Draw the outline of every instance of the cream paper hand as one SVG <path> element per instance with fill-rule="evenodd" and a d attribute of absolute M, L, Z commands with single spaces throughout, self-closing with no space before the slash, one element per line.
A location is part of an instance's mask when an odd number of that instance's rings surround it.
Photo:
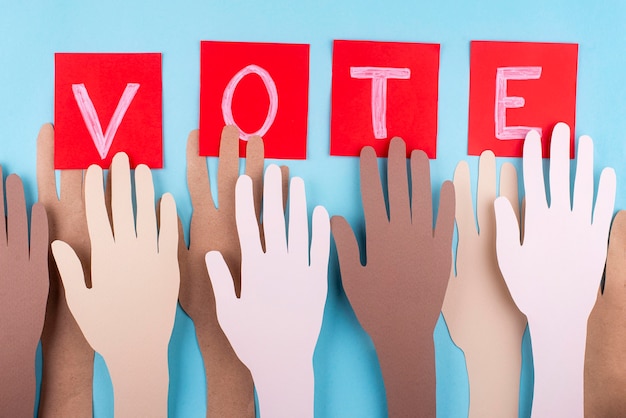
<path fill-rule="evenodd" d="M 102 183 L 102 170 L 94 165 L 89 168 L 86 175 L 85 197 L 87 222 L 91 244 L 91 266 L 92 288 L 86 288 L 80 260 L 68 244 L 61 241 L 53 241 L 52 248 L 65 289 L 68 306 L 89 343 L 106 361 L 113 382 L 116 417 L 135 417 L 140 416 L 167 417 L 168 371 L 168 345 L 174 323 L 179 285 L 179 271 L 177 255 L 178 229 L 175 202 L 170 194 L 162 195 L 159 228 L 157 228 L 152 177 L 149 168 L 140 164 L 135 171 L 137 216 L 134 220 L 129 162 L 126 154 L 120 153 L 114 157 L 111 168 L 112 196 L 112 229 L 108 217 Z"/>

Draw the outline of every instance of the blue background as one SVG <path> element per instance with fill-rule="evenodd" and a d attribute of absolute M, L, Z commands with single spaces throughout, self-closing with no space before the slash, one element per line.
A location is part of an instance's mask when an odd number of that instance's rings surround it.
<path fill-rule="evenodd" d="M 329 157 L 329 137 L 332 39 L 349 39 L 441 43 L 437 160 L 431 161 L 432 181 L 436 189 L 452 175 L 458 160 L 469 160 L 475 185 L 477 158 L 467 156 L 467 136 L 469 69 L 469 44 L 471 40 L 499 40 L 579 43 L 579 62 L 576 136 L 589 133 L 595 140 L 596 181 L 602 166 L 614 166 L 618 177 L 617 210 L 626 207 L 620 179 L 625 177 L 623 136 L 626 120 L 622 114 L 626 99 L 623 72 L 626 67 L 626 4 L 617 0 L 604 2 L 527 0 L 523 2 L 443 0 L 331 1 L 327 0 L 207 1 L 55 1 L 3 2 L 0 6 L 0 161 L 6 174 L 14 171 L 23 177 L 29 204 L 36 200 L 35 166 L 36 138 L 40 124 L 53 120 L 54 52 L 161 52 L 163 56 L 163 85 L 164 169 L 154 172 L 156 193 L 173 192 L 183 221 L 188 224 L 191 208 L 185 180 L 185 145 L 188 132 L 198 126 L 200 40 L 214 40 L 307 43 L 311 44 L 308 146 L 307 161 L 287 161 L 292 174 L 305 178 L 310 212 L 315 205 L 324 205 L 331 215 L 345 215 L 354 227 L 363 222 L 358 184 L 358 158 Z M 386 415 L 383 384 L 373 345 L 357 322 L 341 288 L 335 250 L 331 255 L 329 295 L 321 334 L 314 359 L 316 383 L 315 409 L 317 417 L 382 417 Z M 170 417 L 205 417 L 206 396 L 203 367 L 191 320 L 179 309 L 170 348 Z M 466 417 L 469 397 L 463 354 L 451 341 L 442 319 L 436 327 L 438 416 Z M 112 417 L 112 392 L 103 360 L 98 357 L 95 365 L 94 408 L 96 417 Z M 527 335 L 525 339 L 520 408 L 521 416 L 529 416 L 532 388 L 532 366 Z M 210 159 L 211 175 L 215 176 L 216 159 Z M 519 169 L 521 161 L 511 159 Z"/>

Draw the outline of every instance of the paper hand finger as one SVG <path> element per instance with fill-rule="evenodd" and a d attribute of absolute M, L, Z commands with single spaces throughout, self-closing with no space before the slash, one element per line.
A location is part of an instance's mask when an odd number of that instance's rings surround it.
<path fill-rule="evenodd" d="M 85 284 L 82 266 L 78 257 L 72 248 L 67 243 L 57 240 L 51 244 L 52 252 L 60 274 L 65 291 L 67 303 L 72 313 L 76 318 L 78 323 L 80 323 L 86 309 L 90 304 L 89 291 Z"/>
<path fill-rule="evenodd" d="M 495 220 L 494 207 L 494 202 L 496 198 L 496 163 L 495 156 L 492 151 L 484 151 L 481 155 L 479 161 L 478 185 L 477 192 L 477 215 L 479 230 L 481 236 L 493 236 Z"/>

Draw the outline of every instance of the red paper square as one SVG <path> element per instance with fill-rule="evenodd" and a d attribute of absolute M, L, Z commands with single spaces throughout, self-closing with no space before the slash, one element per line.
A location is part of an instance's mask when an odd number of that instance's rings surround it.
<path fill-rule="evenodd" d="M 549 157 L 549 140 L 553 127 L 559 122 L 566 122 L 571 127 L 571 157 L 574 157 L 574 142 L 578 48 L 578 44 L 475 41 L 471 41 L 468 144 L 468 155 L 478 155 L 485 150 L 492 150 L 496 156 L 521 157 L 524 137 L 529 127 L 541 128 L 542 133 L 543 157 Z M 521 127 L 516 131 L 510 131 L 510 127 Z M 522 102 L 515 98 L 524 98 Z M 500 121 L 496 122 L 499 113 Z M 509 129 L 510 135 L 504 132 Z M 500 82 L 500 88 L 495 87 Z"/>
<path fill-rule="evenodd" d="M 162 98 L 161 53 L 56 53 L 55 58 L 55 168 L 60 169 L 84 169 L 93 163 L 108 168 L 114 155 L 121 151 L 128 153 L 132 168 L 141 163 L 153 168 L 162 168 Z M 107 152 L 105 145 L 96 146 L 98 139 L 94 140 L 94 133 L 100 132 L 100 139 L 105 136 L 117 109 L 121 110 L 123 98 L 130 100 L 125 112 L 118 113 L 121 118 L 117 130 L 113 136 L 109 135 L 110 147 Z M 95 119 L 85 119 L 78 102 L 83 102 L 83 108 L 95 111 Z M 100 123 L 100 130 L 92 128 L 91 134 L 85 120 L 96 120 Z M 86 103 L 80 97 L 87 98 Z M 134 96 L 130 93 L 135 89 Z M 77 91 L 82 91 L 82 97 Z"/>
<path fill-rule="evenodd" d="M 240 138 L 240 155 L 245 156 L 246 137 L 254 133 L 263 136 L 266 158 L 306 159 L 306 150 L 308 107 L 309 60 L 309 45 L 302 44 L 252 43 L 233 42 L 201 41 L 200 109 L 200 133 L 199 153 L 204 156 L 218 156 L 221 129 L 227 124 L 236 124 L 242 134 Z M 230 106 L 224 103 L 230 95 Z"/>
<path fill-rule="evenodd" d="M 341 156 L 358 156 L 363 146 L 374 146 L 378 156 L 386 156 L 390 139 L 395 136 L 403 137 L 407 145 L 407 156 L 414 149 L 424 150 L 430 158 L 436 158 L 439 55 L 440 46 L 436 44 L 334 40 L 333 53 L 331 135 L 330 154 Z M 386 93 L 379 93 L 386 88 Z M 377 97 L 376 104 L 372 97 Z"/>

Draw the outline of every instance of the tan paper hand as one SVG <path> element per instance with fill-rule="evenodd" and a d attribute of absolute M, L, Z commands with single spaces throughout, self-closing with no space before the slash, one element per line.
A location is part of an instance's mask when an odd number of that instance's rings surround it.
<path fill-rule="evenodd" d="M 454 222 L 454 188 L 450 181 L 445 182 L 441 189 L 439 210 L 434 231 L 429 162 L 427 156 L 422 151 L 412 151 L 411 158 L 412 199 L 409 203 L 405 144 L 401 138 L 393 138 L 390 143 L 388 165 L 389 217 L 386 208 L 375 153 L 371 147 L 365 147 L 361 153 L 361 192 L 365 216 L 367 265 L 361 266 L 358 245 L 350 226 L 343 217 L 333 217 L 331 224 L 337 247 L 344 289 L 361 324 L 371 337 L 377 350 L 384 380 L 390 417 L 432 417 L 436 416 L 435 367 L 433 332 L 440 313 L 451 267 L 451 245 Z"/>
<path fill-rule="evenodd" d="M 623 417 L 626 410 L 626 211 L 621 210 L 614 218 L 610 234 L 604 288 L 599 294 L 595 305 L 588 319 L 584 377 L 584 405 L 586 417 Z"/>
<path fill-rule="evenodd" d="M 40 418 L 67 416 L 83 418 L 92 416 L 92 392 L 94 351 L 88 344 L 70 312 L 65 299 L 65 294 L 54 259 L 50 256 L 49 268 L 50 274 L 50 289 L 46 312 L 46 319 L 42 336 L 43 366 L 39 409 L 38 413 Z M 37 177 L 39 201 L 45 206 L 48 217 L 50 243 L 58 239 L 66 242 L 75 250 L 83 265 L 86 281 L 90 287 L 90 246 L 84 207 L 83 178 L 83 170 L 61 170 L 61 191 L 59 199 L 57 192 L 54 164 L 54 131 L 51 124 L 44 124 L 40 130 L 37 145 Z"/>
<path fill-rule="evenodd" d="M 39 203 L 35 203 L 32 208 L 30 243 L 29 247 L 28 221 L 22 181 L 17 175 L 13 174 L 6 179 L 6 197 L 7 209 L 5 214 L 2 168 L 0 169 L 0 259 L 0 415 L 8 417 L 33 417 L 36 389 L 35 364 L 36 351 L 43 327 L 49 286 L 48 273 L 48 228 L 45 208 Z"/>
<path fill-rule="evenodd" d="M 465 353 L 470 391 L 469 417 L 518 417 L 519 389 L 521 365 L 521 343 L 526 324 L 526 318 L 519 310 L 512 299 L 498 266 L 496 254 L 496 236 L 494 202 L 496 198 L 496 161 L 493 152 L 485 150 L 480 157 L 478 179 L 476 217 L 474 213 L 468 163 L 463 161 L 458 164 L 454 176 L 456 210 L 455 214 L 458 233 L 458 243 L 456 257 L 456 273 L 452 270 L 442 310 L 452 339 Z M 500 174 L 500 195 L 508 198 L 518 212 L 517 174 L 514 167 L 507 163 L 502 166 Z"/>
<path fill-rule="evenodd" d="M 212 197 L 206 159 L 198 154 L 198 131 L 190 132 L 187 148 L 187 181 L 193 207 L 188 250 L 182 238 L 179 248 L 179 256 L 181 271 L 181 286 L 179 298 L 181 306 L 194 322 L 199 346 L 203 357 L 207 384 L 207 418 L 254 417 L 254 401 L 253 382 L 249 371 L 236 355 L 218 323 L 213 292 L 205 264 L 205 254 L 216 249 L 222 253 L 232 273 L 237 296 L 240 292 L 241 256 L 235 218 L 235 188 L 239 173 L 239 132 L 235 126 L 226 126 L 222 132 L 218 170 L 218 208 Z M 263 142 L 259 136 L 250 138 L 247 145 L 246 173 L 252 180 L 255 206 L 258 219 L 260 208 L 264 160 Z M 288 177 L 287 170 L 283 168 L 283 184 Z"/>
<path fill-rule="evenodd" d="M 168 345 L 174 323 L 179 287 L 179 272 L 177 256 L 178 234 L 176 208 L 173 198 L 170 194 L 163 195 L 160 207 L 160 226 L 158 230 L 154 201 L 154 193 L 150 169 L 140 164 L 135 171 L 135 180 L 137 215 L 135 220 L 133 209 L 129 162 L 126 154 L 120 153 L 114 157 L 111 168 L 112 196 L 112 229 L 106 208 L 102 180 L 102 170 L 94 165 L 88 169 L 85 179 L 85 198 L 87 222 L 91 244 L 91 267 L 92 289 L 85 287 L 83 271 L 79 258 L 66 242 L 53 241 L 52 250 L 62 278 L 68 305 L 90 345 L 102 355 L 108 367 L 113 384 L 116 417 L 136 417 L 140 416 L 167 417 L 168 371 Z"/>

